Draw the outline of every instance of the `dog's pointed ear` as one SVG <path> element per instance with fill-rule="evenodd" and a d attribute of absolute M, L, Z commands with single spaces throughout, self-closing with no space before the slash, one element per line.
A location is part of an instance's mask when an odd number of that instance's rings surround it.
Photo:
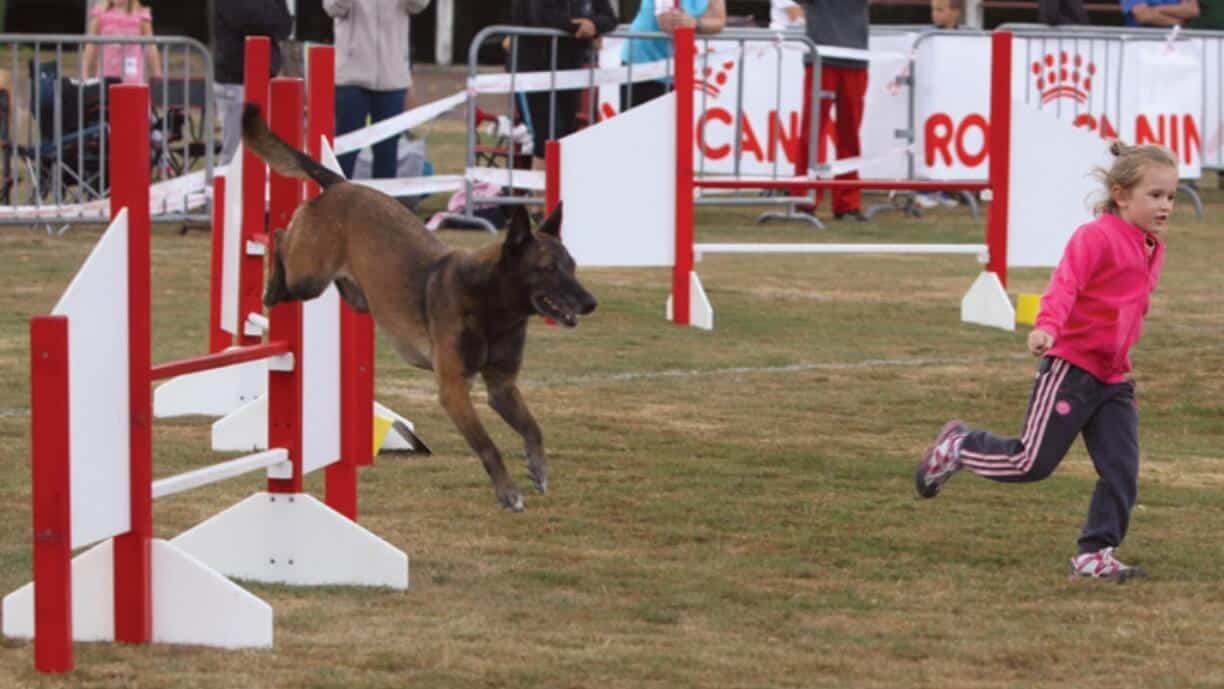
<path fill-rule="evenodd" d="M 518 249 L 529 243 L 532 239 L 532 232 L 529 214 L 525 206 L 517 205 L 512 212 L 504 244 L 508 249 Z"/>
<path fill-rule="evenodd" d="M 555 238 L 559 238 L 560 234 L 562 219 L 562 202 L 558 202 L 553 211 L 538 229 L 540 233 L 549 235 Z"/>

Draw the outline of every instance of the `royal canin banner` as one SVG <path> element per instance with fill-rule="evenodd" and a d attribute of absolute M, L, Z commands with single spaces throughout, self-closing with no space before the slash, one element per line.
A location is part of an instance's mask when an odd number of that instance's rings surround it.
<path fill-rule="evenodd" d="M 1202 46 L 1198 40 L 1160 41 L 1105 39 L 1061 40 L 1017 37 L 1013 49 L 1013 98 L 1103 138 L 1165 145 L 1177 153 L 1182 178 L 1199 178 L 1203 159 Z M 988 170 L 991 51 L 989 35 L 967 32 L 873 33 L 870 48 L 876 55 L 871 61 L 861 137 L 863 177 L 986 180 Z M 740 176 L 793 175 L 800 137 L 804 51 L 797 42 L 749 41 L 741 53 L 734 42 L 711 42 L 712 52 L 698 58 L 695 91 L 695 171 L 704 174 L 735 174 L 737 125 Z M 619 88 L 599 88 L 599 115 L 608 118 L 619 112 Z M 599 59 L 602 67 L 619 65 L 622 40 L 605 38 Z M 823 122 L 819 142 L 820 160 L 831 147 L 835 109 L 829 121 Z M 912 126 L 915 140 L 910 157 L 905 154 L 905 134 Z M 910 94 L 903 84 L 912 77 L 912 121 Z"/>
<path fill-rule="evenodd" d="M 1182 178 L 1197 178 L 1201 175 L 1202 151 L 1202 82 L 1201 47 L 1192 41 L 1169 42 L 1108 39 L 1057 40 L 1017 37 L 1013 45 L 1012 95 L 1016 101 L 1054 115 L 1068 124 L 1098 133 L 1104 139 L 1120 138 L 1130 143 L 1155 143 L 1170 147 L 1178 156 Z M 920 178 L 985 180 L 987 176 L 989 128 L 990 38 L 984 34 L 925 34 L 916 44 L 915 89 L 915 175 Z"/>
<path fill-rule="evenodd" d="M 793 176 L 800 139 L 801 110 L 803 101 L 803 56 L 806 50 L 800 42 L 779 42 L 762 40 L 746 42 L 741 54 L 737 42 L 710 42 L 711 51 L 697 57 L 694 102 L 696 147 L 694 153 L 694 168 L 702 174 L 735 174 L 736 132 L 739 128 L 739 174 L 743 176 Z M 599 105 L 601 116 L 612 116 L 620 110 L 620 93 L 617 87 L 600 88 Z M 605 38 L 600 54 L 600 67 L 620 65 L 621 40 Z M 742 87 L 743 99 L 738 98 Z"/>

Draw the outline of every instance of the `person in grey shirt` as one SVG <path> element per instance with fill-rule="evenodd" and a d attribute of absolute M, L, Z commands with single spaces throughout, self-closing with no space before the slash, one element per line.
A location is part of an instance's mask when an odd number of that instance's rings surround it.
<path fill-rule="evenodd" d="M 340 135 L 362 128 L 368 118 L 373 123 L 403 113 L 407 90 L 411 85 L 409 54 L 409 15 L 424 11 L 430 0 L 323 0 L 323 10 L 333 18 L 336 61 L 336 134 Z M 373 177 L 378 178 L 396 177 L 398 137 L 391 137 L 373 145 Z M 352 177 L 357 155 L 353 152 L 338 157 L 345 177 Z"/>
<path fill-rule="evenodd" d="M 249 36 L 267 36 L 271 38 L 270 77 L 279 72 L 282 60 L 279 43 L 290 35 L 293 21 L 284 0 L 215 0 L 214 7 L 215 42 L 214 61 L 214 92 L 218 117 L 221 121 L 223 145 L 219 163 L 227 164 L 232 157 L 241 137 L 240 123 L 244 94 L 243 89 L 245 62 L 245 39 Z"/>
<path fill-rule="evenodd" d="M 834 93 L 833 98 L 820 100 L 820 117 L 822 123 L 828 122 L 832 109 L 836 106 L 835 141 L 836 159 L 855 158 L 861 154 L 859 130 L 862 121 L 868 75 L 867 60 L 842 57 L 827 57 L 821 60 L 821 90 Z M 817 45 L 866 50 L 868 45 L 869 23 L 869 0 L 799 0 L 805 11 L 807 34 Z M 867 220 L 861 210 L 861 189 L 839 189 L 831 193 L 834 219 Z M 807 152 L 809 147 L 806 139 L 811 127 L 811 105 L 805 97 L 799 157 L 799 167 L 805 174 L 808 168 Z M 804 94 L 811 93 L 814 76 L 810 65 L 805 71 Z M 838 175 L 836 179 L 859 179 L 857 171 Z M 821 194 L 817 192 L 814 205 L 802 209 L 811 212 L 822 202 Z"/>

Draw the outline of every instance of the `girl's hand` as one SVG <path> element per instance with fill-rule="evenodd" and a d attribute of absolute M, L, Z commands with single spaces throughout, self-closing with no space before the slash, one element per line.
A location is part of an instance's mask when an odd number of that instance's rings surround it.
<path fill-rule="evenodd" d="M 1041 329 L 1034 329 L 1030 333 L 1027 339 L 1027 345 L 1031 354 L 1035 356 L 1042 356 L 1054 345 L 1054 339 L 1053 335 L 1046 331 Z"/>

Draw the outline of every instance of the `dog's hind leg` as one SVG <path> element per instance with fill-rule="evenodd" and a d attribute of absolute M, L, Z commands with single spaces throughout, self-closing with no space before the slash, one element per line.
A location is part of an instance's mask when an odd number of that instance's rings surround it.
<path fill-rule="evenodd" d="M 543 443 L 541 430 L 528 408 L 516 382 L 517 375 L 493 366 L 482 369 L 481 374 L 487 386 L 490 406 L 524 439 L 529 475 L 536 488 L 541 492 L 546 492 L 548 484 L 548 465 Z"/>
<path fill-rule="evenodd" d="M 334 282 L 342 298 L 356 311 L 360 313 L 369 313 L 369 308 L 365 295 L 358 284 L 350 278 L 344 277 L 339 277 Z"/>
<path fill-rule="evenodd" d="M 292 299 L 285 281 L 285 270 L 281 253 L 285 231 L 279 230 L 273 233 L 273 249 L 270 253 L 269 268 L 263 298 L 263 304 L 267 307 L 271 307 L 281 302 Z"/>

